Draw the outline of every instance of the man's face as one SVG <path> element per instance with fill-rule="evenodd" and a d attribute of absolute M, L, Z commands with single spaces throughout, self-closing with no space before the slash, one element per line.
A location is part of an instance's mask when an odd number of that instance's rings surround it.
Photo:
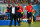
<path fill-rule="evenodd" d="M 10 7 L 10 6 L 9 5 L 9 7 Z"/>
<path fill-rule="evenodd" d="M 13 7 L 15 7 L 15 4 L 13 4 Z"/>
<path fill-rule="evenodd" d="M 18 5 L 19 6 L 20 6 L 19 2 Z"/>
<path fill-rule="evenodd" d="M 29 4 L 32 5 L 32 3 Z"/>
<path fill-rule="evenodd" d="M 10 7 L 10 3 L 8 6 Z"/>

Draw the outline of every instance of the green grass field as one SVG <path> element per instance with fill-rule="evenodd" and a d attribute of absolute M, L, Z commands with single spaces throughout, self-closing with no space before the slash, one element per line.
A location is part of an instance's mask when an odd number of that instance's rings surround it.
<path fill-rule="evenodd" d="M 16 25 L 18 26 L 13 26 L 12 24 L 12 27 L 28 27 L 28 23 L 24 23 L 22 21 L 20 26 Z M 33 22 L 35 23 L 31 24 L 31 27 L 40 27 L 40 22 Z M 0 26 L 1 27 L 10 27 L 8 26 Z"/>

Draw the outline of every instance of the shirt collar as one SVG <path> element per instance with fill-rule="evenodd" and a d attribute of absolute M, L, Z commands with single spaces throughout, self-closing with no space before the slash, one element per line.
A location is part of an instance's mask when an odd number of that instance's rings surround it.
<path fill-rule="evenodd" d="M 12 8 L 16 8 L 14 7 L 12 6 Z"/>

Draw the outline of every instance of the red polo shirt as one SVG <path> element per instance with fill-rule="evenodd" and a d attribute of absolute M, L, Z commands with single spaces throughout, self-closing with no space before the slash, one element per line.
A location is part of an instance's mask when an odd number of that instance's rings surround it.
<path fill-rule="evenodd" d="M 23 10 L 22 5 L 21 7 L 20 5 L 19 10 L 16 11 L 18 12 L 22 12 Z M 17 7 L 18 7 L 18 6 L 17 5 Z"/>
<path fill-rule="evenodd" d="M 32 12 L 33 9 L 31 5 L 30 6 L 28 5 L 27 4 L 26 9 L 28 12 Z"/>

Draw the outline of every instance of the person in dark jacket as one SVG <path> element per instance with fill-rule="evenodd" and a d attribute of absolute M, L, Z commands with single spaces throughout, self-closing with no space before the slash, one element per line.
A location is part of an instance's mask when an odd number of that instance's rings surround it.
<path fill-rule="evenodd" d="M 9 3 L 8 5 L 6 14 L 7 13 L 9 13 L 8 15 L 8 19 L 6 20 L 10 19 L 9 16 L 9 14 L 12 15 L 10 14 L 11 12 L 10 13 L 11 8 Z"/>
<path fill-rule="evenodd" d="M 10 10 L 11 16 L 10 26 L 12 26 L 13 19 L 14 17 L 14 26 L 16 26 L 16 22 L 17 14 L 17 10 L 20 9 L 16 7 L 14 3 Z"/>

